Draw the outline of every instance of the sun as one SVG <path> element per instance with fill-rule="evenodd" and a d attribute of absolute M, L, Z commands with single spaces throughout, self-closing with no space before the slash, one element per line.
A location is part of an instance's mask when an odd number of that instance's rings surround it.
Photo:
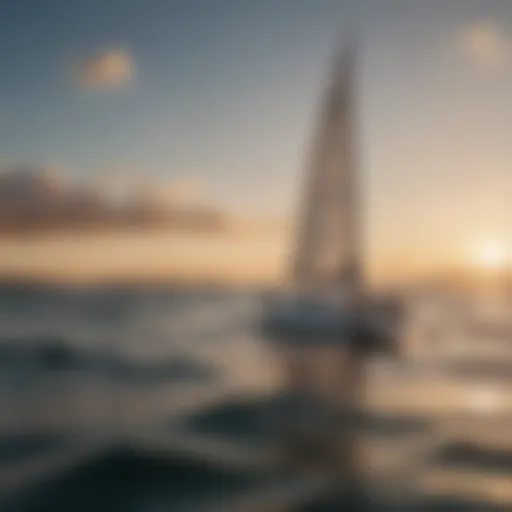
<path fill-rule="evenodd" d="M 498 241 L 493 241 L 489 240 L 478 245 L 474 251 L 474 260 L 478 267 L 487 270 L 498 270 L 502 268 L 507 264 L 508 256 L 506 246 Z"/>

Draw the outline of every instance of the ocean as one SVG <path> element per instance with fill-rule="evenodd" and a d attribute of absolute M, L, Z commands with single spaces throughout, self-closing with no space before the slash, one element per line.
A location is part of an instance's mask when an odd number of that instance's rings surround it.
<path fill-rule="evenodd" d="M 44 289 L 31 288 L 0 291 L 0 333 L 1 400 L 10 413 L 1 417 L 0 424 L 3 430 L 38 427 L 51 422 L 55 428 L 65 428 L 65 421 L 77 422 L 77 413 L 96 425 L 104 420 L 110 423 L 116 423 L 116 415 L 107 418 L 110 407 L 118 403 L 128 414 L 136 412 L 138 394 L 158 394 L 162 390 L 207 387 L 211 392 L 215 388 L 248 384 L 254 376 L 246 365 L 249 358 L 252 368 L 258 364 L 254 359 L 255 351 L 262 351 L 263 345 L 251 334 L 250 325 L 258 305 L 257 294 L 238 290 L 158 289 Z M 264 367 L 253 373 L 263 380 L 265 371 Z M 156 404 L 154 414 L 165 413 Z"/>
<path fill-rule="evenodd" d="M 83 289 L 36 287 L 10 287 L 0 291 L 0 492 L 7 494 L 13 489 L 38 478 L 46 470 L 36 468 L 60 457 L 64 468 L 66 458 L 94 446 L 116 446 L 134 436 L 142 436 L 157 425 L 172 421 L 189 411 L 230 394 L 245 395 L 256 389 L 263 389 L 272 382 L 271 359 L 264 346 L 251 332 L 250 326 L 258 306 L 257 292 L 243 290 L 169 287 L 165 288 L 97 288 Z"/>
<path fill-rule="evenodd" d="M 306 483 L 242 468 L 245 455 L 230 452 L 230 441 L 244 436 L 245 446 L 259 452 L 257 435 L 251 439 L 250 401 L 276 389 L 281 377 L 272 349 L 256 328 L 260 305 L 259 290 L 204 287 L 126 287 L 122 288 L 6 287 L 0 293 L 0 510 L 8 512 L 121 511 L 126 512 L 246 510 L 245 506 L 226 506 L 229 501 L 242 496 L 251 505 L 274 489 L 294 489 L 283 502 L 305 490 Z M 512 475 L 510 421 L 512 409 L 512 339 L 509 331 L 457 329 L 441 322 L 436 329 L 421 327 L 421 315 L 412 315 L 406 341 L 422 336 L 435 339 L 421 355 L 415 348 L 405 359 L 375 359 L 368 364 L 367 407 L 371 411 L 366 438 L 368 481 L 375 481 L 375 486 L 402 496 L 420 485 L 437 498 L 442 495 L 449 501 L 430 506 L 432 511 L 451 504 L 462 510 L 500 510 L 495 504 L 512 503 L 509 488 L 503 482 Z M 213 410 L 222 401 L 242 404 L 208 417 L 202 425 L 227 432 L 227 444 L 208 445 L 178 428 L 188 416 Z M 250 510 L 271 510 L 269 503 Z M 214 459 L 231 461 L 219 466 Z M 436 309 L 446 313 L 445 304 Z M 477 332 L 469 341 L 468 332 Z M 463 496 L 474 494 L 470 502 Z"/>

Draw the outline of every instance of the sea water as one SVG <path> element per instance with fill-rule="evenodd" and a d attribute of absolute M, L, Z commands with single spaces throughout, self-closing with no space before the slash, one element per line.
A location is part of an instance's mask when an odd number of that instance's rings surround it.
<path fill-rule="evenodd" d="M 237 489 L 253 486 L 260 477 L 206 467 L 155 451 L 140 450 L 141 438 L 151 446 L 153 432 L 159 432 L 159 442 L 174 435 L 169 425 L 191 412 L 205 410 L 229 396 L 244 397 L 270 392 L 279 386 L 280 377 L 270 345 L 258 335 L 257 325 L 261 303 L 259 290 L 206 288 L 150 287 L 72 289 L 51 287 L 13 287 L 0 291 L 0 499 L 18 490 L 33 501 L 2 502 L 2 510 L 18 512 L 103 509 L 142 512 L 158 510 L 188 488 L 194 499 L 220 493 L 219 500 L 233 487 Z M 500 437 L 502 455 L 507 453 L 507 442 L 512 440 L 506 426 L 511 410 L 512 344 L 505 331 L 493 331 L 483 336 L 481 330 L 461 326 L 459 319 L 444 330 L 443 343 L 431 343 L 429 329 L 416 329 L 422 350 L 402 360 L 374 359 L 368 363 L 367 408 L 373 413 L 367 445 L 371 456 L 369 480 L 385 477 L 383 486 L 391 490 L 391 476 L 398 494 L 409 487 L 430 489 L 435 495 L 451 481 L 444 471 L 451 468 L 441 454 L 463 438 L 484 450 L 484 442 Z M 480 470 L 480 485 L 470 486 L 485 501 L 485 489 L 496 489 L 484 480 L 495 473 L 486 466 Z M 67 469 L 93 457 L 94 465 L 71 475 Z M 412 424 L 429 425 L 416 436 Z M 461 458 L 467 461 L 483 456 L 467 453 Z M 458 476 L 453 487 L 464 487 L 465 480 Z M 33 503 L 47 503 L 40 509 Z"/>

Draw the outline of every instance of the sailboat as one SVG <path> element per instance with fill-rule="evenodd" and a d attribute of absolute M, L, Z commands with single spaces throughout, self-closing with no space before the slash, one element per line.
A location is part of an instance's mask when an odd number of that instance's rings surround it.
<path fill-rule="evenodd" d="M 357 158 L 355 128 L 354 80 L 356 59 L 354 51 L 345 49 L 337 56 L 332 77 L 324 98 L 305 182 L 296 243 L 288 281 L 281 291 L 271 297 L 263 304 L 262 333 L 272 344 L 283 370 L 283 388 L 272 426 L 283 443 L 282 454 L 284 460 L 301 461 L 306 469 L 312 465 L 344 474 L 344 481 L 358 485 L 360 458 L 358 454 L 358 426 L 364 394 L 365 368 L 369 355 L 376 354 L 396 355 L 400 339 L 398 335 L 402 309 L 400 301 L 368 294 L 363 274 L 360 175 Z"/>
<path fill-rule="evenodd" d="M 306 343 L 313 342 L 316 346 L 323 341 L 352 344 L 353 348 L 382 348 L 388 350 L 396 339 L 395 331 L 401 311 L 400 303 L 395 298 L 370 296 L 367 292 L 363 277 L 360 173 L 357 156 L 355 120 L 355 76 L 356 54 L 352 49 L 343 49 L 336 57 L 330 82 L 323 101 L 307 171 L 295 249 L 288 281 L 281 292 L 273 295 L 264 305 L 263 330 L 265 335 L 277 342 Z"/>

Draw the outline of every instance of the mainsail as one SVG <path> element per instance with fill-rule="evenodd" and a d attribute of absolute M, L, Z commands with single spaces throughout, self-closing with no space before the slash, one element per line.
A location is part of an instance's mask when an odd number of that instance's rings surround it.
<path fill-rule="evenodd" d="M 318 131 L 314 140 L 312 156 L 306 179 L 303 202 L 292 278 L 295 286 L 300 289 L 323 291 L 337 289 L 358 289 L 360 284 L 360 247 L 358 218 L 358 191 L 354 126 L 353 80 L 355 59 L 353 51 L 343 51 L 337 58 L 332 79 L 322 106 Z"/>

